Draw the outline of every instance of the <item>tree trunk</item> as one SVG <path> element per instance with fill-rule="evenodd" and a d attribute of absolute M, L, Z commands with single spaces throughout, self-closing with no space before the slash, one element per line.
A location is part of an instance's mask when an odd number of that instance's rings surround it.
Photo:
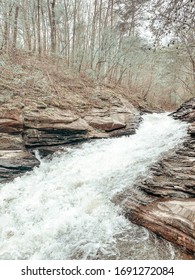
<path fill-rule="evenodd" d="M 51 4 L 51 50 L 54 55 L 56 52 L 56 25 L 55 12 L 55 8 L 56 0 L 53 0 Z"/>
<path fill-rule="evenodd" d="M 65 53 L 67 57 L 67 63 L 69 67 L 70 63 L 70 33 L 69 20 L 68 9 L 66 1 L 64 0 L 65 17 L 65 28 L 66 32 L 65 37 L 66 35 L 65 40 Z"/>
<path fill-rule="evenodd" d="M 95 42 L 96 32 L 96 25 L 97 9 L 97 0 L 95 0 L 94 5 L 93 19 L 92 24 L 91 40 L 91 60 L 90 65 L 91 63 L 91 69 L 93 69 L 94 55 Z"/>
<path fill-rule="evenodd" d="M 76 22 L 77 10 L 77 6 L 76 4 L 77 0 L 74 1 L 74 5 L 73 20 L 73 24 L 72 35 L 73 33 L 72 38 L 72 50 L 71 61 L 72 65 L 74 65 L 75 55 L 75 48 L 76 32 Z"/>
<path fill-rule="evenodd" d="M 38 41 L 38 52 L 40 56 L 41 54 L 41 34 L 40 19 L 40 0 L 37 0 L 37 23 L 38 27 L 37 25 Z"/>
<path fill-rule="evenodd" d="M 16 49 L 17 41 L 18 24 L 19 6 L 17 4 L 15 10 L 14 25 L 13 36 L 13 40 L 12 49 L 14 50 Z"/>
<path fill-rule="evenodd" d="M 32 49 L 31 40 L 30 28 L 29 21 L 27 14 L 27 5 L 26 0 L 23 0 L 23 15 L 25 28 L 26 34 L 27 46 L 29 51 L 33 50 Z"/>

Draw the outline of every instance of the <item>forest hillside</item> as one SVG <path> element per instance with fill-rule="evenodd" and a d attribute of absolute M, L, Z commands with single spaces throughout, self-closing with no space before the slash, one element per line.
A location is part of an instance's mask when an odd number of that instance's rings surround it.
<path fill-rule="evenodd" d="M 2 98 L 10 98 L 6 95 L 6 85 L 21 92 L 26 91 L 29 97 L 34 89 L 37 100 L 39 89 L 53 91 L 56 96 L 62 92 L 58 87 L 63 83 L 89 84 L 96 88 L 104 86 L 110 86 L 117 89 L 121 88 L 124 93 L 133 100 L 141 100 L 150 106 L 171 110 L 179 105 L 184 101 L 194 96 L 195 74 L 194 39 L 194 23 L 193 16 L 195 9 L 194 1 L 179 0 L 175 2 L 170 0 L 165 3 L 159 0 L 130 1 L 124 0 L 66 0 L 62 1 L 54 0 L 22 0 L 18 1 L 12 0 L 2 0 L 0 7 L 0 19 L 1 23 L 0 40 L 1 87 L 5 88 L 5 91 L 1 92 Z M 29 84 L 29 94 L 27 89 Z"/>

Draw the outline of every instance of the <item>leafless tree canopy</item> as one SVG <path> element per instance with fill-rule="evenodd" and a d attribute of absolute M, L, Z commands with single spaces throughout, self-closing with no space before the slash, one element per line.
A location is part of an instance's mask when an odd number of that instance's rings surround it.
<path fill-rule="evenodd" d="M 39 57 L 50 56 L 63 60 L 65 65 L 76 71 L 85 73 L 100 83 L 112 81 L 115 85 L 122 84 L 128 87 L 130 92 L 137 94 L 145 98 L 154 98 L 158 93 L 162 96 L 168 95 L 172 97 L 175 93 L 175 99 L 180 98 L 182 91 L 190 96 L 194 94 L 195 76 L 195 60 L 194 56 L 195 46 L 195 23 L 194 19 L 195 9 L 195 0 L 65 0 L 0 0 L 0 47 L 1 53 L 13 54 L 18 50 L 23 50 L 28 53 L 38 55 Z M 163 38 L 167 41 L 167 45 L 162 43 Z"/>
<path fill-rule="evenodd" d="M 195 39 L 194 36 L 195 20 L 194 22 L 195 12 L 195 4 L 194 0 L 169 0 L 165 1 L 161 0 L 153 0 L 151 5 L 152 23 L 153 29 L 157 35 L 161 36 L 170 34 L 174 36 L 179 37 L 183 35 L 181 34 L 187 33 L 193 35 L 193 40 Z"/>

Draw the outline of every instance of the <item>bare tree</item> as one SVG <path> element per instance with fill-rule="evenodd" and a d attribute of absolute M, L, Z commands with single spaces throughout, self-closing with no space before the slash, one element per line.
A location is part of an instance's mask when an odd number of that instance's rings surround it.
<path fill-rule="evenodd" d="M 41 47 L 41 31 L 40 16 L 40 11 L 41 9 L 40 4 L 40 0 L 37 0 L 37 19 L 38 17 L 37 24 L 38 40 L 38 52 L 40 56 L 41 54 L 41 50 L 42 52 Z"/>
<path fill-rule="evenodd" d="M 13 30 L 14 28 L 13 35 L 13 42 L 12 47 L 14 51 L 16 48 L 17 42 L 18 26 L 18 19 L 19 11 L 19 7 L 16 3 L 15 9 L 14 24 Z"/>
<path fill-rule="evenodd" d="M 30 24 L 28 13 L 28 10 L 29 4 L 28 0 L 23 0 L 22 3 L 22 7 L 23 17 L 25 29 L 25 39 L 26 37 L 25 41 L 27 42 L 27 48 L 30 52 L 32 48 L 31 42 L 31 39 Z"/>

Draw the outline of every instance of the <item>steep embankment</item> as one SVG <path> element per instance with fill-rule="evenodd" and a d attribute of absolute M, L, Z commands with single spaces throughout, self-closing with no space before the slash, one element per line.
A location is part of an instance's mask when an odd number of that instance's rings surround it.
<path fill-rule="evenodd" d="M 77 77 L 72 74 L 70 70 L 63 68 L 63 63 L 59 63 L 46 59 L 38 60 L 34 57 L 24 56 L 19 55 L 9 59 L 4 57 L 1 61 L 0 84 L 0 182 L 5 182 L 31 169 L 36 166 L 40 163 L 30 151 L 34 149 L 38 149 L 45 155 L 59 149 L 65 144 L 77 143 L 88 139 L 133 134 L 140 121 L 140 115 L 138 111 L 127 99 L 123 97 L 122 91 L 104 86 L 98 86 L 92 81 L 83 76 Z"/>
<path fill-rule="evenodd" d="M 177 119 L 181 119 L 190 123 L 189 128 L 189 134 L 182 145 L 167 155 L 159 162 L 152 166 L 149 178 L 143 179 L 136 184 L 137 190 L 135 198 L 128 197 L 128 188 L 124 194 L 118 196 L 116 200 L 122 204 L 127 217 L 137 224 L 142 225 L 159 235 L 191 252 L 195 253 L 195 98 L 183 104 L 181 108 L 171 116 Z"/>

